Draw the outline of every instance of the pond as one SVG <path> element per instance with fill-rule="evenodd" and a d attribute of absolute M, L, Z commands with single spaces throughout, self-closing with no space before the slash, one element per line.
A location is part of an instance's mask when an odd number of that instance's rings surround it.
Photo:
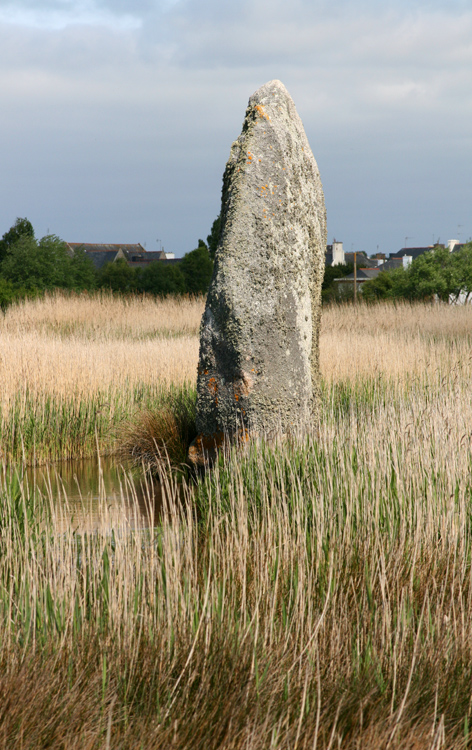
<path fill-rule="evenodd" d="M 110 527 L 117 523 L 125 523 L 131 528 L 141 528 L 153 526 L 158 522 L 167 498 L 172 494 L 183 491 L 173 484 L 171 488 L 168 484 L 153 480 L 142 472 L 131 472 L 117 463 L 115 457 L 96 457 L 91 459 L 65 461 L 46 466 L 27 468 L 24 473 L 24 479 L 29 486 L 48 498 L 56 520 L 56 527 L 65 529 L 72 527 L 80 531 L 89 531 L 106 526 Z"/>

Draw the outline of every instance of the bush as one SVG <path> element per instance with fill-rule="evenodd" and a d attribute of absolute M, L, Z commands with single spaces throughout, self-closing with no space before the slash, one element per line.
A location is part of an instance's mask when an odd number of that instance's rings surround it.
<path fill-rule="evenodd" d="M 180 264 L 180 269 L 185 279 L 186 288 L 187 292 L 194 294 L 206 294 L 210 283 L 213 271 L 213 264 L 206 244 L 201 240 L 199 240 L 199 246 L 194 250 L 186 254 Z"/>
<path fill-rule="evenodd" d="M 139 279 L 137 271 L 129 266 L 122 257 L 117 260 L 106 264 L 99 274 L 99 287 L 109 289 L 114 292 L 134 292 L 138 290 L 139 286 Z"/>
<path fill-rule="evenodd" d="M 84 289 L 94 289 L 96 282 L 95 272 L 91 260 L 79 251 L 76 255 L 70 256 L 66 243 L 54 235 L 48 235 L 37 241 L 34 237 L 27 235 L 22 235 L 8 248 L 1 267 L 2 276 L 16 288 L 22 288 L 28 292 L 44 291 L 59 288 L 80 291 Z"/>
<path fill-rule="evenodd" d="M 25 218 L 17 218 L 14 225 L 5 233 L 0 241 L 0 265 L 7 254 L 9 249 L 23 236 L 34 238 L 34 231 L 31 222 Z"/>
<path fill-rule="evenodd" d="M 141 275 L 140 284 L 141 290 L 155 295 L 163 296 L 169 294 L 182 294 L 186 292 L 186 283 L 185 278 L 179 266 L 180 265 L 167 265 L 159 261 L 155 261 L 142 271 Z"/>
<path fill-rule="evenodd" d="M 345 277 L 353 272 L 354 268 L 352 264 L 339 264 L 334 266 L 325 266 L 322 287 L 322 302 L 327 303 L 343 301 L 353 298 L 353 288 L 350 293 L 345 289 L 340 289 L 337 284 L 334 283 L 334 279 Z"/>
<path fill-rule="evenodd" d="M 20 287 L 5 279 L 0 276 L 0 310 L 5 311 L 8 306 L 15 302 L 20 301 L 26 298 L 30 298 L 38 296 L 42 294 L 41 290 L 34 288 L 27 290 L 23 287 Z"/>

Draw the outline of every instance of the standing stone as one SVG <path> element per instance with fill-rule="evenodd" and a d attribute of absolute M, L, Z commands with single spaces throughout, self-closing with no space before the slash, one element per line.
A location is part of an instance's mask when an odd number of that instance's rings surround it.
<path fill-rule="evenodd" d="M 189 457 L 194 463 L 203 465 L 226 440 L 246 439 L 249 434 L 272 436 L 294 432 L 316 420 L 319 412 L 319 339 L 322 283 L 326 242 L 326 216 L 323 192 L 318 168 L 293 101 L 281 81 L 274 80 L 261 87 L 250 98 L 241 134 L 232 146 L 223 179 L 221 234 L 200 333 L 200 350 L 197 387 L 197 428 L 199 435 L 190 448 Z"/>

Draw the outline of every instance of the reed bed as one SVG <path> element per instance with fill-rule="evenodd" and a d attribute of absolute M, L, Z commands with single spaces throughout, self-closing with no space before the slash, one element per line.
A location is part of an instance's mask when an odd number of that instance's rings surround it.
<path fill-rule="evenodd" d="M 65 528 L 55 497 L 38 497 L 20 473 L 4 467 L 0 485 L 0 747 L 123 748 L 247 749 L 458 749 L 469 748 L 472 699 L 472 507 L 471 503 L 472 375 L 467 366 L 411 378 L 401 386 L 377 376 L 325 386 L 322 421 L 317 432 L 270 447 L 260 443 L 231 456 L 195 487 L 180 489 L 168 478 L 166 509 L 160 518 L 152 518 L 145 532 L 126 514 L 110 517 L 106 502 L 102 504 L 103 524 L 87 535 Z"/>
<path fill-rule="evenodd" d="M 114 450 L 116 431 L 121 423 L 132 421 L 148 410 L 155 411 L 173 388 L 192 391 L 195 386 L 198 351 L 198 330 L 204 303 L 201 297 L 157 300 L 140 296 L 122 298 L 103 293 L 92 295 L 67 295 L 56 293 L 38 300 L 28 300 L 9 308 L 0 318 L 0 458 L 36 463 L 94 455 L 98 447 L 103 453 Z M 387 379 L 401 390 L 414 378 L 441 378 L 455 367 L 469 368 L 472 319 L 470 308 L 438 305 L 386 305 L 329 307 L 323 313 L 320 353 L 322 375 L 325 389 L 334 384 L 357 388 L 356 383 L 373 378 Z"/>
<path fill-rule="evenodd" d="M 109 294 L 85 295 L 57 294 L 11 306 L 0 320 L 0 455 L 9 460 L 21 459 L 29 463 L 39 463 L 75 457 L 80 458 L 92 455 L 99 449 L 103 452 L 112 452 L 117 428 L 125 420 L 129 420 L 140 410 L 157 409 L 175 388 L 192 389 L 195 381 L 198 352 L 198 330 L 203 302 L 197 298 L 157 300 L 145 297 L 118 298 Z"/>

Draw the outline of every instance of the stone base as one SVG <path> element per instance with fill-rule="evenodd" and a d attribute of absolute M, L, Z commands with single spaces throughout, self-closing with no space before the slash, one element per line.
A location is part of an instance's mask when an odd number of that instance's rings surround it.
<path fill-rule="evenodd" d="M 210 436 L 199 434 L 192 442 L 189 448 L 188 455 L 189 462 L 196 468 L 208 469 L 216 462 L 219 454 L 227 452 L 232 445 L 242 446 L 248 443 L 250 437 L 248 430 L 240 430 L 236 435 L 229 436 L 222 432 L 215 433 Z"/>

